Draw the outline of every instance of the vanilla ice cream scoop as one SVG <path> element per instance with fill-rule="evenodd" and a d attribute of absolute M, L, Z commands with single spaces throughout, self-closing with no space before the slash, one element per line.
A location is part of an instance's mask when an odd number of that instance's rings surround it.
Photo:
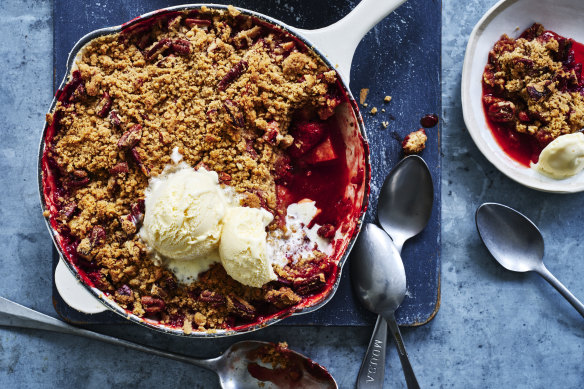
<path fill-rule="evenodd" d="M 153 249 L 167 259 L 183 261 L 190 260 L 207 260 L 212 256 L 216 257 L 216 251 L 221 237 L 222 227 L 222 220 L 228 205 L 227 200 L 220 188 L 217 173 L 201 169 L 196 171 L 191 167 L 183 163 L 170 170 L 164 172 L 159 176 L 152 179 L 145 195 L 145 206 L 146 210 L 143 225 L 140 231 L 140 237 Z"/>
<path fill-rule="evenodd" d="M 221 262 L 228 275 L 243 284 L 254 287 L 260 287 L 268 282 L 277 278 L 267 253 L 267 238 L 266 227 L 273 219 L 272 214 L 263 209 L 243 207 L 234 207 L 226 210 L 223 220 L 223 231 L 219 247 Z"/>
<path fill-rule="evenodd" d="M 584 134 L 579 132 L 560 136 L 547 145 L 540 154 L 538 163 L 532 166 L 540 173 L 555 179 L 564 179 L 579 173 L 584 167 Z"/>

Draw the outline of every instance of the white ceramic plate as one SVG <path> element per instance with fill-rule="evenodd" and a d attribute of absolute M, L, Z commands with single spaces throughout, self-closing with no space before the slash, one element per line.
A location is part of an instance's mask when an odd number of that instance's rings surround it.
<path fill-rule="evenodd" d="M 471 33 L 467 47 L 463 67 L 461 88 L 463 115 L 468 130 L 477 147 L 494 166 L 510 178 L 525 186 L 542 191 L 558 193 L 572 193 L 584 191 L 584 173 L 562 180 L 555 180 L 544 176 L 531 169 L 520 164 L 509 157 L 497 143 L 487 125 L 482 105 L 482 74 L 487 62 L 489 52 L 503 33 L 516 39 L 524 30 L 535 22 L 542 24 L 547 29 L 580 42 L 584 42 L 584 0 L 503 0 L 490 9 L 477 24 Z"/>

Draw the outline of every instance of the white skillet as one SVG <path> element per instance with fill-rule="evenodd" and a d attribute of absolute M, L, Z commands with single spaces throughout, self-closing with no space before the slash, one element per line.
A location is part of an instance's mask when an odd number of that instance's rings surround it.
<path fill-rule="evenodd" d="M 404 2 L 406 0 L 363 0 L 344 18 L 329 26 L 314 30 L 300 29 L 288 26 L 281 22 L 278 23 L 287 27 L 294 33 L 307 41 L 333 64 L 348 88 L 352 58 L 359 43 L 368 31 Z M 108 310 L 98 299 L 87 290 L 70 270 L 61 257 L 55 272 L 55 281 L 57 289 L 65 302 L 73 308 L 86 314 L 96 314 Z M 254 12 L 257 15 L 262 15 Z"/>

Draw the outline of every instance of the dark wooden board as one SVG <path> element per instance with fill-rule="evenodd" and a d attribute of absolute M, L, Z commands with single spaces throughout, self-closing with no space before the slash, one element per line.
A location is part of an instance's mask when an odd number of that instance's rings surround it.
<path fill-rule="evenodd" d="M 365 221 L 374 222 L 379 189 L 384 178 L 400 158 L 401 137 L 419 128 L 419 120 L 425 113 L 441 113 L 440 64 L 441 0 L 409 0 L 363 38 L 354 57 L 351 75 L 351 90 L 357 100 L 361 87 L 370 89 L 366 107 L 361 107 L 370 142 L 372 166 L 372 183 L 370 204 Z M 402 252 L 408 283 L 408 294 L 397 313 L 397 321 L 403 325 L 420 325 L 430 320 L 438 310 L 440 297 L 440 136 L 438 126 L 428 130 L 427 148 L 421 155 L 427 162 L 434 180 L 435 204 L 429 225 L 421 234 L 407 242 Z M 54 5 L 54 84 L 58 85 L 64 75 L 68 53 L 78 39 L 94 29 L 120 24 L 146 12 L 186 2 L 179 1 L 144 0 L 139 2 L 128 0 L 105 0 L 82 2 L 71 0 L 55 0 Z M 333 23 L 349 12 L 359 2 L 355 0 L 315 0 L 308 2 L 301 0 L 264 1 L 260 0 L 233 0 L 232 4 L 271 16 L 290 25 L 306 28 L 318 28 Z M 327 305 L 315 312 L 286 319 L 282 325 L 372 325 L 376 317 L 358 304 L 352 290 L 347 262 L 337 294 Z M 53 286 L 54 303 L 57 313 L 66 320 L 77 323 L 123 323 L 127 321 L 110 312 L 94 315 L 84 315 L 67 306 Z M 385 95 L 393 96 L 390 103 L 382 102 Z M 368 112 L 375 106 L 379 111 L 375 116 Z M 387 128 L 381 127 L 384 121 L 390 122 Z M 54 252 L 53 261 L 55 267 L 58 259 Z"/>

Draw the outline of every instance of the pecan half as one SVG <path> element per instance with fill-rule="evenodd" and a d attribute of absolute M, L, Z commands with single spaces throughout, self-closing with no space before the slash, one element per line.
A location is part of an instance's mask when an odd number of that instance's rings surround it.
<path fill-rule="evenodd" d="M 191 52 L 191 44 L 188 40 L 182 39 L 175 39 L 171 44 L 171 48 L 173 52 L 177 54 L 182 56 L 186 56 L 190 54 Z"/>
<path fill-rule="evenodd" d="M 155 59 L 160 55 L 164 55 L 164 53 L 172 46 L 172 42 L 170 39 L 164 38 L 163 38 L 154 45 L 146 54 L 146 59 L 150 61 L 151 60 Z"/>
<path fill-rule="evenodd" d="M 117 147 L 121 149 L 130 149 L 137 145 L 141 139 L 142 133 L 142 127 L 139 123 L 131 127 L 130 129 L 123 133 L 123 134 L 118 141 Z"/>
<path fill-rule="evenodd" d="M 102 96 L 95 109 L 96 112 L 98 116 L 103 118 L 106 117 L 112 105 L 112 100 L 108 92 L 104 92 Z"/>
<path fill-rule="evenodd" d="M 230 175 L 227 173 L 223 172 L 219 172 L 219 181 L 220 183 L 229 185 L 232 179 L 231 175 Z"/>
<path fill-rule="evenodd" d="M 227 298 L 227 305 L 229 312 L 238 317 L 245 320 L 253 320 L 256 316 L 256 309 L 250 304 L 246 301 L 236 296 L 232 295 Z"/>
<path fill-rule="evenodd" d="M 213 291 L 207 290 L 205 290 L 201 292 L 199 296 L 199 300 L 210 304 L 214 306 L 220 306 L 225 305 L 226 301 L 225 297 L 221 294 Z"/>
<path fill-rule="evenodd" d="M 248 64 L 246 60 L 241 60 L 229 70 L 221 80 L 218 85 L 218 91 L 225 91 L 226 87 L 238 78 L 248 69 Z"/>
<path fill-rule="evenodd" d="M 281 287 L 278 290 L 274 289 L 268 291 L 265 295 L 265 300 L 279 308 L 284 308 L 298 303 L 303 299 L 296 294 L 293 290 L 287 287 Z"/>
<path fill-rule="evenodd" d="M 90 183 L 90 179 L 88 173 L 84 170 L 80 169 L 76 169 L 78 170 L 74 170 L 71 174 L 69 174 L 68 186 L 73 187 L 83 187 Z"/>
<path fill-rule="evenodd" d="M 115 110 L 111 110 L 109 116 L 110 121 L 113 126 L 117 128 L 119 128 L 121 125 L 121 119 L 120 119 L 117 111 Z"/>
<path fill-rule="evenodd" d="M 246 143 L 246 151 L 251 157 L 254 160 L 259 158 L 259 156 L 257 152 L 254 147 L 254 143 L 253 140 L 248 140 Z"/>
<path fill-rule="evenodd" d="M 109 169 L 109 173 L 113 176 L 120 176 L 125 174 L 129 172 L 129 168 L 127 162 L 119 162 L 111 168 Z"/>
<path fill-rule="evenodd" d="M 549 89 L 550 81 L 545 82 L 527 86 L 526 89 L 527 93 L 532 100 L 537 101 L 544 99 L 553 92 Z"/>
<path fill-rule="evenodd" d="M 316 292 L 321 290 L 325 285 L 325 276 L 322 272 L 310 277 L 305 279 L 295 280 L 293 285 L 293 289 L 295 290 L 298 295 L 304 296 L 316 293 Z"/>
<path fill-rule="evenodd" d="M 230 117 L 231 117 L 233 125 L 237 126 L 238 127 L 243 127 L 244 125 L 244 117 L 239 107 L 236 103 L 229 99 L 226 99 L 223 103 L 223 105 Z"/>
<path fill-rule="evenodd" d="M 144 199 L 140 199 L 135 203 L 131 204 L 130 209 L 130 214 L 125 215 L 120 217 L 120 222 L 123 230 L 129 235 L 133 234 L 137 231 L 139 226 L 142 222 L 144 217 L 145 208 L 145 204 Z"/>
<path fill-rule="evenodd" d="M 206 27 L 211 25 L 211 20 L 194 18 L 186 18 L 185 20 L 185 24 L 190 27 L 197 26 L 202 27 Z"/>
<path fill-rule="evenodd" d="M 165 302 L 162 299 L 150 296 L 145 296 L 141 297 L 141 303 L 144 309 L 147 313 L 156 313 L 160 312 L 164 310 L 166 306 Z"/>
<path fill-rule="evenodd" d="M 73 215 L 77 209 L 77 204 L 74 200 L 63 205 L 59 211 L 59 219 L 63 221 L 68 221 Z"/>
<path fill-rule="evenodd" d="M 508 101 L 503 101 L 501 102 L 495 103 L 489 106 L 487 112 L 488 116 L 495 122 L 502 123 L 508 123 L 513 121 L 515 113 L 515 106 L 512 102 Z"/>
<path fill-rule="evenodd" d="M 92 228 L 89 239 L 92 247 L 100 246 L 101 245 L 105 242 L 106 238 L 106 232 L 104 228 L 101 226 L 97 225 Z"/>
<path fill-rule="evenodd" d="M 145 176 L 149 176 L 150 174 L 150 169 L 144 164 L 140 155 L 135 146 L 131 150 L 131 154 L 135 162 Z"/>

